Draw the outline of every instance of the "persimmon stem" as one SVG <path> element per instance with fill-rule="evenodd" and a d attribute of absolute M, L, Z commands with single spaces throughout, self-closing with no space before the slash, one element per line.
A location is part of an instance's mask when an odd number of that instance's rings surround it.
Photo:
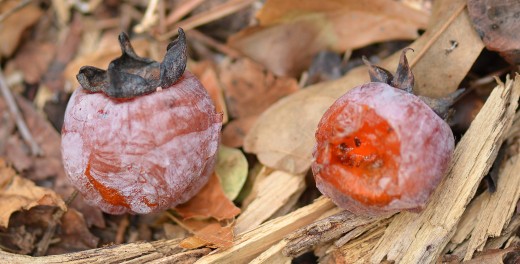
<path fill-rule="evenodd" d="M 132 98 L 151 93 L 157 90 L 158 87 L 167 88 L 171 86 L 180 79 L 184 72 L 186 67 L 187 58 L 186 51 L 186 37 L 183 30 L 179 28 L 179 34 L 177 39 L 168 45 L 166 55 L 161 63 L 155 61 L 151 59 L 139 57 L 135 52 L 130 42 L 128 35 L 122 32 L 119 36 L 119 40 L 122 52 L 121 56 L 110 63 L 107 70 L 103 70 L 90 66 L 83 66 L 76 77 L 83 88 L 91 92 L 101 92 L 112 98 L 121 98 L 125 99 Z"/>

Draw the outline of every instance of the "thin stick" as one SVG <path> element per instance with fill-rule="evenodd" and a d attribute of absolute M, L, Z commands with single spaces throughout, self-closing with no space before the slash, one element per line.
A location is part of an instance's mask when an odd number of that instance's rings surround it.
<path fill-rule="evenodd" d="M 45 255 L 52 241 L 52 238 L 55 234 L 59 221 L 63 216 L 66 212 L 65 210 L 57 209 L 53 214 L 50 223 L 49 223 L 45 232 L 40 241 L 38 242 L 36 251 L 34 256 L 41 256 Z M 68 208 L 77 196 L 79 192 L 75 189 L 72 194 L 69 196 L 65 202 L 65 203 Z"/>
<path fill-rule="evenodd" d="M 177 22 L 183 17 L 192 11 L 197 7 L 205 1 L 203 0 L 187 0 L 183 2 L 170 13 L 166 19 L 166 26 L 168 26 L 173 24 Z"/>
<path fill-rule="evenodd" d="M 190 38 L 201 42 L 208 46 L 213 48 L 218 51 L 232 58 L 237 58 L 242 57 L 242 54 L 238 51 L 224 44 L 217 41 L 212 38 L 207 36 L 198 30 L 192 29 L 191 30 L 187 32 L 187 34 Z"/>
<path fill-rule="evenodd" d="M 177 23 L 177 25 L 174 30 L 170 31 L 167 33 L 158 37 L 158 40 L 162 41 L 167 40 L 177 35 L 177 27 L 181 27 L 186 31 L 194 28 L 208 23 L 216 20 L 231 14 L 248 6 L 257 1 L 255 0 L 231 0 L 207 11 L 190 17 Z"/>
<path fill-rule="evenodd" d="M 437 41 L 441 34 L 445 32 L 445 31 L 450 25 L 459 15 L 465 8 L 467 4 L 463 4 L 457 9 L 441 28 L 436 32 L 434 34 L 429 40 L 423 48 L 412 60 L 410 64 L 409 64 L 411 69 L 412 68 L 416 65 L 429 49 L 433 44 L 436 40 Z"/>
<path fill-rule="evenodd" d="M 158 4 L 158 0 L 151 0 L 148 5 L 141 23 L 140 23 L 134 27 L 134 32 L 139 33 L 141 33 L 147 30 L 152 26 L 154 25 L 158 18 L 155 13 L 157 9 Z"/>
<path fill-rule="evenodd" d="M 31 0 L 25 0 L 21 2 L 13 8 L 9 10 L 2 14 L 0 14 L 0 23 L 8 17 L 21 9 L 26 6 L 33 1 Z"/>
<path fill-rule="evenodd" d="M 32 156 L 38 156 L 44 153 L 42 151 L 30 132 L 25 122 L 13 96 L 5 80 L 1 67 L 0 68 L 0 90 L 8 106 L 9 110 L 14 118 L 19 132 L 26 143 L 30 146 Z"/>

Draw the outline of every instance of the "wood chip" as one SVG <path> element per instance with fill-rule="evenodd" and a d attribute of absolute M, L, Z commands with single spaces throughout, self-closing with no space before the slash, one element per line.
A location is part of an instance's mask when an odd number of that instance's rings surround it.
<path fill-rule="evenodd" d="M 292 257 L 288 257 L 282 254 L 282 249 L 286 246 L 287 242 L 284 240 L 282 240 L 265 251 L 257 257 L 250 262 L 250 264 L 260 264 L 264 263 L 266 264 L 275 263 L 286 264 L 290 264 L 292 260 Z"/>
<path fill-rule="evenodd" d="M 288 202 L 295 193 L 301 193 L 305 188 L 305 179 L 303 175 L 295 175 L 279 171 L 274 171 L 263 180 L 258 188 L 257 195 L 256 197 L 242 214 L 238 217 L 235 228 L 235 233 L 239 234 L 252 229 L 258 226 L 263 222 L 268 219 Z"/>
<path fill-rule="evenodd" d="M 456 227 L 468 203 L 475 193 L 482 178 L 489 170 L 497 153 L 503 136 L 511 126 L 520 93 L 520 78 L 517 77 L 515 82 L 509 80 L 495 88 L 466 133 L 457 146 L 451 167 L 448 173 L 436 190 L 425 210 L 418 214 L 405 212 L 397 215 L 374 250 L 371 262 L 378 263 L 386 258 L 401 263 L 433 263 L 440 254 L 454 233 Z"/>
<path fill-rule="evenodd" d="M 214 264 L 221 263 L 225 264 L 230 263 L 245 263 L 250 261 L 291 232 L 314 221 L 330 210 L 334 209 L 335 205 L 327 198 L 319 198 L 312 204 L 301 208 L 285 216 L 274 219 L 248 232 L 239 235 L 232 247 L 201 258 L 197 263 L 199 264 L 210 263 Z"/>
<path fill-rule="evenodd" d="M 486 192 L 483 194 L 484 198 L 483 207 L 480 211 L 470 239 L 468 248 L 464 260 L 470 260 L 476 250 L 480 251 L 483 249 L 488 237 L 495 237 L 500 236 L 503 229 L 509 222 L 516 208 L 516 203 L 520 197 L 520 178 L 518 174 L 520 170 L 520 155 L 516 155 L 507 161 L 505 165 L 500 172 L 499 179 L 496 192 L 492 193 Z M 520 87 L 520 83 L 516 85 Z"/>

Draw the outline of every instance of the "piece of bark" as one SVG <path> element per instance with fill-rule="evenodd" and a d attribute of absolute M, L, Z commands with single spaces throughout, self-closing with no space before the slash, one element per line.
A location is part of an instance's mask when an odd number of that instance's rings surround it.
<path fill-rule="evenodd" d="M 0 250 L 0 263 L 64 263 L 68 264 L 83 263 L 122 263 L 122 262 L 138 264 L 143 263 L 148 263 L 155 260 L 159 261 L 161 259 L 181 253 L 182 249 L 177 246 L 180 240 L 160 240 L 152 242 L 140 242 L 129 244 L 105 247 L 74 253 L 41 257 L 34 257 L 9 253 Z"/>
<path fill-rule="evenodd" d="M 483 193 L 474 199 L 473 199 L 464 212 L 458 225 L 455 233 L 451 239 L 450 242 L 456 245 L 461 243 L 465 241 L 469 237 L 475 226 L 475 222 L 478 221 L 478 215 L 482 209 L 482 205 L 485 197 Z"/>
<path fill-rule="evenodd" d="M 520 214 L 516 214 L 511 220 L 507 228 L 503 231 L 501 236 L 490 239 L 488 241 L 486 244 L 485 249 L 498 249 L 503 247 L 509 241 L 511 237 L 514 237 L 517 231 L 520 227 Z"/>
<path fill-rule="evenodd" d="M 365 235 L 350 242 L 336 250 L 331 253 L 332 257 L 328 263 L 341 263 L 339 264 L 348 263 L 369 263 L 370 252 L 371 252 L 375 245 L 381 238 L 385 231 L 386 225 L 380 225 L 382 226 L 377 226 L 373 229 L 368 231 Z"/>
<path fill-rule="evenodd" d="M 515 81 L 508 80 L 494 89 L 483 107 L 462 139 L 457 145 L 449 171 L 432 196 L 425 210 L 418 214 L 407 212 L 403 212 L 397 215 L 374 250 L 371 259 L 371 263 L 378 263 L 386 258 L 399 263 L 434 263 L 453 235 L 456 227 L 467 205 L 475 193 L 482 178 L 489 170 L 498 151 L 503 136 L 511 126 L 520 93 L 520 79 L 518 75 Z"/>
<path fill-rule="evenodd" d="M 354 215 L 353 213 L 346 211 L 339 212 L 340 213 L 330 216 L 305 227 L 301 228 L 290 234 L 285 238 L 287 245 L 283 251 L 284 255 L 296 257 L 310 250 L 319 244 L 335 239 L 359 226 L 368 224 L 378 220 L 378 218 L 367 217 Z"/>
<path fill-rule="evenodd" d="M 250 261 L 258 255 L 279 241 L 285 236 L 291 232 L 301 227 L 311 223 L 330 210 L 334 209 L 335 205 L 327 198 L 319 198 L 313 203 L 307 206 L 301 208 L 287 215 L 269 221 L 254 229 L 240 235 L 236 239 L 233 246 L 225 250 L 219 250 L 214 253 L 200 259 L 197 263 L 201 264 L 208 263 L 216 264 L 221 263 L 225 264 L 230 263 L 245 263 Z"/>
<path fill-rule="evenodd" d="M 500 174 L 496 192 L 492 193 L 488 192 L 483 193 L 484 198 L 483 207 L 478 214 L 477 221 L 470 238 L 468 249 L 466 253 L 465 260 L 470 260 L 474 252 L 483 250 L 488 237 L 495 237 L 500 236 L 503 229 L 509 222 L 516 208 L 516 203 L 520 197 L 520 178 L 518 174 L 520 170 L 520 155 L 517 155 L 507 160 L 505 166 L 500 170 Z"/>

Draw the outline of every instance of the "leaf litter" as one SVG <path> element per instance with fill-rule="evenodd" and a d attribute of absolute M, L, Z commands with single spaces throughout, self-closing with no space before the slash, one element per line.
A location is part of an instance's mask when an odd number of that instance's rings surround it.
<path fill-rule="evenodd" d="M 153 240 L 160 244 L 162 238 L 183 239 L 178 244 L 194 254 L 193 261 L 210 252 L 196 253 L 197 248 L 219 248 L 215 255 L 238 247 L 248 240 L 241 233 L 235 234 L 237 217 L 247 218 L 246 208 L 261 201 L 256 193 L 264 175 L 271 175 L 268 183 L 276 185 L 279 174 L 307 187 L 303 194 L 296 192 L 288 207 L 274 202 L 269 210 L 288 214 L 312 201 L 312 176 L 305 186 L 303 176 L 311 160 L 315 126 L 321 115 L 335 99 L 352 87 L 368 81 L 365 67 L 353 68 L 364 54 L 376 64 L 393 70 L 397 59 L 388 43 L 409 44 L 416 51 L 409 56 L 417 81 L 417 94 L 441 97 L 462 86 L 479 98 L 459 102 L 460 107 L 470 107 L 452 120 L 462 135 L 484 103 L 493 86 L 493 74 L 503 75 L 511 71 L 494 52 L 483 51 L 482 36 L 487 47 L 500 53 L 510 62 L 515 62 L 514 52 L 517 42 L 507 25 L 514 24 L 514 14 L 497 15 L 509 1 L 468 1 L 469 17 L 464 1 L 437 1 L 432 9 L 430 0 L 372 1 L 370 5 L 350 0 L 326 1 L 257 1 L 213 0 L 205 4 L 197 0 L 106 3 L 89 2 L 88 7 L 55 0 L 50 6 L 11 0 L 0 3 L 0 39 L 5 40 L 0 49 L 5 76 L 30 131 L 43 151 L 42 156 L 33 156 L 1 96 L 0 101 L 0 158 L 15 169 L 0 167 L 0 179 L 7 169 L 11 182 L 52 193 L 42 198 L 34 197 L 8 210 L 1 192 L 0 211 L 8 213 L 0 219 L 5 223 L 0 230 L 0 249 L 30 255 L 71 253 L 77 251 L 89 258 L 96 258 L 85 250 L 112 243 L 133 243 L 140 239 Z M 88 65 L 103 68 L 120 53 L 115 37 L 121 30 L 129 32 L 138 55 L 156 58 L 166 50 L 166 36 L 176 31 L 178 25 L 186 26 L 187 36 L 191 36 L 188 66 L 205 86 L 225 120 L 216 172 L 202 192 L 185 204 L 158 215 L 113 217 L 85 204 L 79 195 L 68 207 L 64 202 L 74 192 L 62 169 L 58 131 L 45 118 L 51 119 L 58 130 L 69 94 L 78 86 L 75 75 L 81 66 Z M 488 3 L 496 13 L 479 14 L 481 20 L 504 18 L 499 30 L 484 31 L 472 14 L 472 4 Z M 514 258 L 515 251 L 500 249 L 498 253 L 485 249 L 483 254 L 474 256 L 474 260 L 490 258 Z M 346 251 L 324 249 L 316 252 L 325 264 L 327 258 L 349 259 Z M 345 248 L 355 248 L 357 242 L 383 231 L 378 228 L 348 242 Z M 517 241 L 518 237 L 510 229 L 497 240 Z M 328 53 L 317 66 L 331 66 L 317 69 L 310 67 L 312 59 Z M 454 260 L 464 256 L 458 244 L 454 244 Z M 256 255 L 251 247 L 242 250 L 251 259 Z M 49 234 L 56 212 L 63 212 Z M 13 192 L 23 198 L 23 188 L 16 188 Z M 250 235 L 262 228 L 258 220 Z M 118 247 L 98 249 L 102 252 L 113 252 Z M 279 217 L 264 224 L 277 225 Z M 352 256 L 369 256 L 356 251 Z M 268 237 L 277 234 L 264 233 Z"/>

